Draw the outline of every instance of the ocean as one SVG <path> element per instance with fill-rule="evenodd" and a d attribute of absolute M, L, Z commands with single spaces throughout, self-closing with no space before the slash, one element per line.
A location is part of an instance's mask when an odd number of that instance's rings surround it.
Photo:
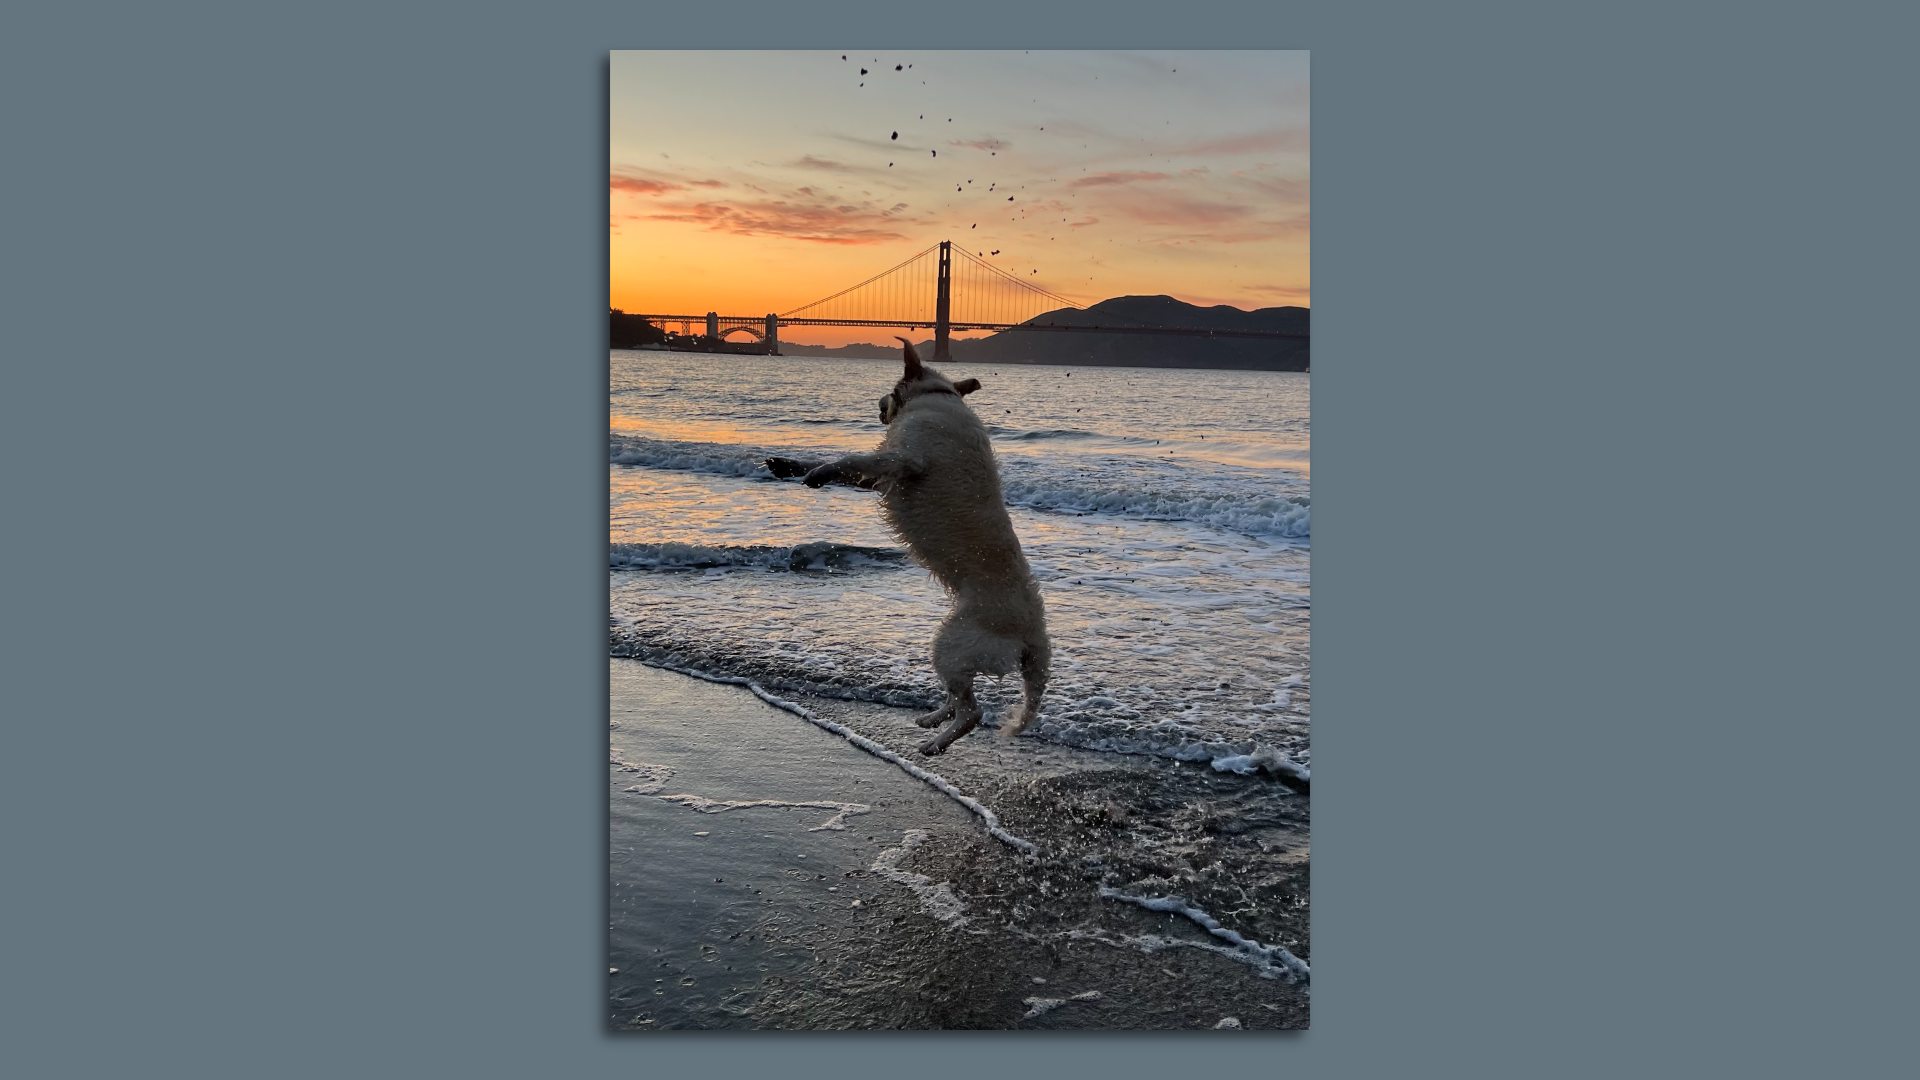
<path fill-rule="evenodd" d="M 1276 372 L 947 364 L 950 378 L 979 377 L 984 387 L 966 399 L 989 427 L 1013 524 L 1044 594 L 1053 649 L 1051 680 L 1031 737 L 1096 751 L 1207 762 L 1224 772 L 1303 776 L 1310 763 L 1310 374 Z M 770 455 L 813 461 L 872 448 L 883 435 L 877 404 L 899 375 L 900 361 L 613 350 L 609 361 L 610 653 L 713 675 L 750 678 L 770 690 L 930 710 L 941 701 L 927 652 L 948 600 L 884 527 L 873 492 L 776 480 L 759 463 Z M 1020 697 L 1017 676 L 977 683 L 990 725 Z"/>

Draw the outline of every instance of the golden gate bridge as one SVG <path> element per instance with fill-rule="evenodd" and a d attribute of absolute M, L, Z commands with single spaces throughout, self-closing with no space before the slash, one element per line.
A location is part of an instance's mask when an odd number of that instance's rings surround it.
<path fill-rule="evenodd" d="M 1195 336 L 1223 338 L 1308 339 L 1309 333 L 1149 325 L 1116 317 L 1093 324 L 1039 319 L 1065 309 L 1084 310 L 1084 305 L 1011 274 L 944 240 L 867 280 L 787 312 L 753 316 L 706 314 L 636 313 L 629 315 L 657 326 L 678 322 L 684 335 L 696 324 L 704 324 L 704 338 L 716 344 L 737 331 L 761 341 L 769 354 L 777 354 L 781 326 L 860 326 L 934 330 L 934 359 L 949 359 L 952 331 L 1014 331 Z"/>

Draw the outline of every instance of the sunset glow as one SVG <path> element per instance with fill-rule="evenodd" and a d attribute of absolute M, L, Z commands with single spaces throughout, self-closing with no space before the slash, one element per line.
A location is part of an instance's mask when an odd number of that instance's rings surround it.
<path fill-rule="evenodd" d="M 1309 304 L 1309 75 L 1307 53 L 869 53 L 617 52 L 610 57 L 610 306 L 628 311 L 756 315 L 793 309 L 859 282 L 946 238 L 1008 272 L 1085 303 L 1127 294 L 1167 294 L 1191 303 L 1249 308 Z M 783 340 L 829 344 L 886 339 L 886 329 L 782 328 Z"/>

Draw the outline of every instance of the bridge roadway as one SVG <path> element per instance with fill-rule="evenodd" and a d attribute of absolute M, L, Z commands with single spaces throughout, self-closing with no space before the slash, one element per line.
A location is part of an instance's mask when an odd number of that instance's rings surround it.
<path fill-rule="evenodd" d="M 1182 327 L 1082 325 L 1044 323 L 994 323 L 953 321 L 948 325 L 953 332 L 978 330 L 1140 334 L 1263 339 L 1310 339 L 1310 333 Z M 869 320 L 857 319 L 779 318 L 775 316 L 732 317 L 706 313 L 696 315 L 627 313 L 657 325 L 672 323 L 751 330 L 760 337 L 764 327 L 795 326 L 850 326 L 919 329 L 935 329 L 934 323 L 926 320 Z M 709 336 L 719 336 L 710 328 Z"/>

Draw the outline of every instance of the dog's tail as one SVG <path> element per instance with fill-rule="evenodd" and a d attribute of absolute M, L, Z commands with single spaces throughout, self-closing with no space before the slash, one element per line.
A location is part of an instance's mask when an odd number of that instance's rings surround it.
<path fill-rule="evenodd" d="M 1016 737 L 1037 717 L 1048 678 L 1050 663 L 1050 642 L 1043 636 L 1037 640 L 1028 642 L 1020 654 L 1020 667 L 1024 690 L 1023 700 L 1016 718 L 1000 726 L 1003 737 Z"/>

